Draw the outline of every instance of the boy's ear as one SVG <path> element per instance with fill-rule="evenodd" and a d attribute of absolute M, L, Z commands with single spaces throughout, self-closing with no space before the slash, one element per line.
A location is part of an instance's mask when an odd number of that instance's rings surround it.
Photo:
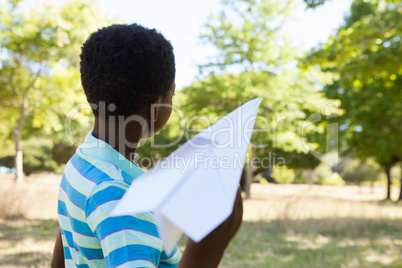
<path fill-rule="evenodd" d="M 157 97 L 159 98 L 155 100 L 155 101 L 151 103 L 150 110 L 150 119 L 152 122 L 156 122 L 158 118 L 159 114 L 160 106 L 159 104 L 161 103 L 161 97 Z"/>

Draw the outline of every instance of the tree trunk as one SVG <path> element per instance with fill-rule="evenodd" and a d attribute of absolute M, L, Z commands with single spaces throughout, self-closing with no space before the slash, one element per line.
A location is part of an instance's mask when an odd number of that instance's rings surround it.
<path fill-rule="evenodd" d="M 15 154 L 14 158 L 15 174 L 15 181 L 18 182 L 22 182 L 23 180 L 23 154 L 21 141 L 20 132 L 16 129 L 15 129 L 13 135 L 14 133 L 14 138 Z"/>
<path fill-rule="evenodd" d="M 249 199 L 251 195 L 250 189 L 253 175 L 252 177 L 252 170 L 249 162 L 247 162 L 244 164 L 243 173 L 242 171 L 243 190 L 245 193 L 245 199 Z"/>
<path fill-rule="evenodd" d="M 385 170 L 387 178 L 387 193 L 386 200 L 391 200 L 391 186 L 392 184 L 390 170 L 391 172 L 391 166 L 387 165 L 386 167 L 385 165 Z"/>
<path fill-rule="evenodd" d="M 357 193 L 360 194 L 362 193 L 361 188 L 360 182 L 355 182 L 355 184 L 357 187 Z"/>
<path fill-rule="evenodd" d="M 402 161 L 400 165 L 401 166 L 400 169 L 400 192 L 399 196 L 398 201 L 401 201 L 402 199 Z"/>
<path fill-rule="evenodd" d="M 22 182 L 23 180 L 23 154 L 21 136 L 22 130 L 25 124 L 25 111 L 28 105 L 28 101 L 25 94 L 24 94 L 23 99 L 21 105 L 19 109 L 20 116 L 19 120 L 18 125 L 13 131 L 14 144 L 15 148 L 15 154 L 14 161 L 16 173 L 15 180 L 17 182 Z"/>
<path fill-rule="evenodd" d="M 268 168 L 263 167 L 265 168 L 263 168 L 262 167 L 255 169 L 253 172 L 253 177 L 254 177 L 261 173 L 265 172 Z"/>
<path fill-rule="evenodd" d="M 314 171 L 312 169 L 308 169 L 307 171 L 307 175 L 309 190 L 311 190 L 313 186 Z"/>

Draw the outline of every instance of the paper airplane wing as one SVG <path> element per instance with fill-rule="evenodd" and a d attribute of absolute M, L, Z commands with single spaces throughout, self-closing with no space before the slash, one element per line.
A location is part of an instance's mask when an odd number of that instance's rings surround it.
<path fill-rule="evenodd" d="M 246 103 L 230 113 L 208 128 L 204 132 L 199 133 L 199 137 L 210 139 L 215 150 L 215 154 L 217 158 L 222 160 L 222 164 L 220 170 L 222 173 L 222 179 L 229 203 L 232 207 L 234 205 L 238 184 L 239 183 L 245 160 L 246 155 L 254 128 L 254 126 L 259 106 L 263 98 L 256 98 Z M 226 164 L 223 163 L 225 159 Z"/>
<path fill-rule="evenodd" d="M 193 240 L 197 242 L 201 240 L 224 221 L 231 213 L 251 136 L 261 97 L 248 102 L 192 138 L 165 159 L 159 165 L 133 181 L 130 187 L 114 210 L 113 215 L 123 215 L 151 211 L 155 214 L 160 235 L 164 242 L 165 250 L 169 252 L 180 237 L 182 231 Z"/>

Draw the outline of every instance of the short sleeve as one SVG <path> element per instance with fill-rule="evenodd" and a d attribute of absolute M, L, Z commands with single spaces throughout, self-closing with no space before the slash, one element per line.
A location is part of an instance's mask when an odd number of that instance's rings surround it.
<path fill-rule="evenodd" d="M 168 255 L 164 252 L 162 252 L 159 265 L 159 268 L 176 268 L 178 265 L 181 259 L 181 255 L 180 251 L 176 245 L 175 247 L 170 255 Z"/>
<path fill-rule="evenodd" d="M 104 182 L 96 187 L 89 197 L 85 207 L 85 214 L 88 224 L 95 236 L 100 242 L 107 267 L 158 267 L 163 249 L 162 241 L 158 236 L 157 229 L 153 215 L 150 213 L 144 213 L 127 216 L 115 217 L 111 217 L 110 214 L 128 188 L 128 185 L 122 182 L 111 181 Z"/>

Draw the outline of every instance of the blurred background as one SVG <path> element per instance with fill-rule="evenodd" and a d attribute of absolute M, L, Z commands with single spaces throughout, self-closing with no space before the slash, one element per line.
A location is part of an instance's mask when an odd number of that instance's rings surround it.
<path fill-rule="evenodd" d="M 402 200 L 402 3 L 396 0 L 210 0 L 195 3 L 183 0 L 161 1 L 7 0 L 0 0 L 0 267 L 49 267 L 54 241 L 58 230 L 57 215 L 57 192 L 64 166 L 92 126 L 93 118 L 80 84 L 79 63 L 80 47 L 90 33 L 101 27 L 115 23 L 139 23 L 159 30 L 172 42 L 176 57 L 176 94 L 174 98 L 175 109 L 167 126 L 155 137 L 142 143 L 137 151 L 144 169 L 150 168 L 198 132 L 250 99 L 263 97 L 241 183 L 244 194 L 245 213 L 243 226 L 225 254 L 221 267 L 402 267 L 402 207 L 398 201 Z M 161 149 L 154 145 L 172 144 Z"/>

